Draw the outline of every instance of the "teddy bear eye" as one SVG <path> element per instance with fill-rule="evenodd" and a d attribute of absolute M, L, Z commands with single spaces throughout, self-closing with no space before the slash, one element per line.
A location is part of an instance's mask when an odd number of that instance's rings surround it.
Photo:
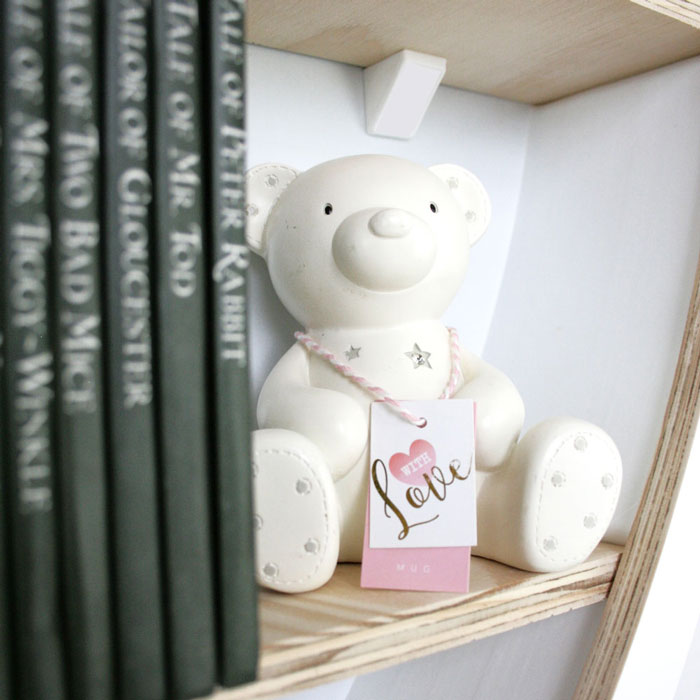
<path fill-rule="evenodd" d="M 438 212 L 438 207 L 436 203 L 432 202 L 430 204 L 430 208 L 431 212 L 436 213 Z"/>
<path fill-rule="evenodd" d="M 324 211 L 326 215 L 330 215 L 333 211 L 333 206 L 329 203 L 328 202 L 325 206 Z"/>

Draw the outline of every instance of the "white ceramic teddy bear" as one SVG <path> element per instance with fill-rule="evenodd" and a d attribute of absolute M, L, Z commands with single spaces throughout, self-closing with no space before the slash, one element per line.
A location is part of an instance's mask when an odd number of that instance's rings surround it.
<path fill-rule="evenodd" d="M 449 333 L 439 319 L 465 277 L 470 248 L 488 227 L 491 203 L 481 183 L 472 173 L 456 165 L 421 166 L 395 157 L 368 155 L 331 160 L 302 173 L 283 165 L 266 164 L 248 172 L 247 239 L 251 249 L 265 258 L 274 287 L 283 304 L 316 342 L 398 399 L 437 399 L 447 383 L 451 369 Z M 371 395 L 297 342 L 282 357 L 267 378 L 259 398 L 253 457 L 259 583 L 287 593 L 314 589 L 329 580 L 338 561 L 361 561 L 368 474 L 368 430 Z M 476 440 L 478 548 L 473 553 L 532 571 L 560 570 L 584 560 L 601 539 L 613 514 L 621 484 L 621 458 L 612 440 L 601 429 L 580 420 L 559 418 L 539 424 L 518 441 L 524 418 L 523 402 L 508 377 L 461 348 L 461 379 L 455 398 L 473 398 L 477 404 Z"/>

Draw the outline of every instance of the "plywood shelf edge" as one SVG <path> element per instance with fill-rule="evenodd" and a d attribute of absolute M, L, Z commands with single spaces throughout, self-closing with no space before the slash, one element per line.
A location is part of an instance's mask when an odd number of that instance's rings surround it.
<path fill-rule="evenodd" d="M 331 581 L 319 590 L 295 596 L 261 592 L 262 649 L 259 681 L 234 689 L 217 691 L 209 700 L 239 700 L 271 698 L 360 673 L 365 673 L 456 646 L 600 601 L 607 596 L 622 551 L 621 547 L 602 543 L 587 561 L 567 571 L 547 574 L 532 574 L 476 557 L 472 559 L 471 591 L 468 595 L 366 590 L 359 588 L 359 565 L 340 565 Z"/>

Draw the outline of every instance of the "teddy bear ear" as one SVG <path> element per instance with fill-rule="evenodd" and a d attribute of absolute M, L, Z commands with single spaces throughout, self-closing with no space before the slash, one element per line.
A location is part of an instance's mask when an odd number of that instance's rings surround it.
<path fill-rule="evenodd" d="M 265 227 L 270 213 L 282 193 L 300 172 L 290 167 L 280 164 L 269 163 L 254 167 L 246 173 L 246 238 L 248 246 L 256 253 L 264 257 L 266 252 L 267 244 Z"/>
<path fill-rule="evenodd" d="M 474 174 L 462 167 L 451 164 L 441 164 L 430 167 L 429 170 L 440 178 L 448 187 L 452 195 L 461 207 L 466 219 L 470 245 L 476 243 L 485 231 L 490 221 L 491 213 L 490 199 L 482 183 Z"/>

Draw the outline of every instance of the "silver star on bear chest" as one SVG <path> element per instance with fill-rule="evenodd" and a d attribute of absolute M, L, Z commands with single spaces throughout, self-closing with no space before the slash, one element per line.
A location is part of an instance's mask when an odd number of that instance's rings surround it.
<path fill-rule="evenodd" d="M 345 355 L 347 360 L 349 361 L 354 359 L 359 358 L 361 347 L 355 347 L 351 345 L 349 350 L 345 351 Z"/>
<path fill-rule="evenodd" d="M 412 360 L 414 369 L 424 366 L 432 370 L 429 360 L 431 353 L 426 351 L 421 350 L 417 343 L 414 343 L 413 350 L 404 354 Z"/>

